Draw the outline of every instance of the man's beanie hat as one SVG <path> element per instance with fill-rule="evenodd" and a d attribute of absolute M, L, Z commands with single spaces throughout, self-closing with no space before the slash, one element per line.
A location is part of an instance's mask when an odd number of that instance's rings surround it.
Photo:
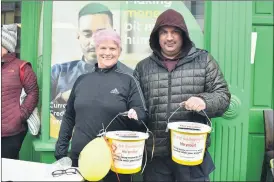
<path fill-rule="evenodd" d="M 3 25 L 2 28 L 1 45 L 5 48 L 10 52 L 15 52 L 15 50 L 17 42 L 17 25 L 15 24 L 10 24 L 8 25 Z"/>
<path fill-rule="evenodd" d="M 92 14 L 99 14 L 107 12 L 112 15 L 112 14 L 108 7 L 102 4 L 98 3 L 90 3 L 86 5 L 80 10 L 79 15 L 78 17 L 80 18 L 82 16 Z"/>

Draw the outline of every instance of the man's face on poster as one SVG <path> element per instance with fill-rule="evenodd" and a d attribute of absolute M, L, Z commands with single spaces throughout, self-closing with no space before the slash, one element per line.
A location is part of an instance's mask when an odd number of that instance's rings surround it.
<path fill-rule="evenodd" d="M 94 14 L 90 15 L 85 15 L 79 18 L 79 25 L 78 40 L 79 38 L 81 48 L 86 62 L 91 62 L 95 60 L 96 60 L 95 46 L 94 43 L 93 38 L 93 34 L 98 30 L 103 29 L 112 28 L 111 24 L 111 20 L 107 14 Z"/>

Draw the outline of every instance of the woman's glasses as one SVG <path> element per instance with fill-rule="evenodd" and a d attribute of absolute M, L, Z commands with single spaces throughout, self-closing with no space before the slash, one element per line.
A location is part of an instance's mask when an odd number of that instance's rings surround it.
<path fill-rule="evenodd" d="M 52 172 L 52 176 L 54 177 L 58 177 L 64 174 L 69 175 L 71 175 L 79 173 L 81 176 L 81 174 L 77 168 L 69 168 L 65 170 L 57 170 Z"/>

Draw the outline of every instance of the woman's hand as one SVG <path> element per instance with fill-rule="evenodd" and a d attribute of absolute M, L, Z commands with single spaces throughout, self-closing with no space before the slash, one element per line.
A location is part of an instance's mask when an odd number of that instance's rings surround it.
<path fill-rule="evenodd" d="M 138 117 L 136 111 L 134 109 L 130 109 L 128 112 L 128 118 L 138 120 Z"/>

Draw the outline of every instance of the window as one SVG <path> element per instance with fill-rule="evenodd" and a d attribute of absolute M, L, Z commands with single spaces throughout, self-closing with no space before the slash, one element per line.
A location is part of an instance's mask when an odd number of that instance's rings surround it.
<path fill-rule="evenodd" d="M 65 109 L 66 103 L 74 82 L 80 75 L 89 72 L 89 67 L 88 62 L 96 61 L 96 56 L 94 53 L 94 47 L 92 39 L 84 34 L 85 30 L 89 30 L 89 32 L 94 32 L 98 29 L 107 28 L 112 28 L 121 35 L 122 45 L 123 50 L 118 60 L 134 69 L 137 63 L 146 57 L 150 55 L 152 51 L 149 45 L 149 38 L 155 24 L 156 20 L 161 13 L 168 9 L 173 9 L 181 13 L 184 17 L 187 24 L 191 39 L 198 48 L 203 48 L 203 35 L 202 31 L 203 27 L 204 14 L 203 10 L 204 4 L 199 2 L 171 1 L 95 1 L 84 1 L 53 1 L 52 22 L 52 37 L 51 64 L 52 68 L 51 79 L 51 84 L 50 127 L 50 137 L 57 138 Z M 109 14 L 102 14 L 95 16 L 90 14 L 79 18 L 78 14 L 84 6 L 85 11 L 93 11 L 97 9 L 102 9 L 102 6 L 110 11 L 113 17 L 109 19 Z M 70 72 L 62 71 L 62 67 L 73 67 Z"/>
<path fill-rule="evenodd" d="M 204 1 L 183 1 L 186 6 L 191 12 L 192 14 L 195 18 L 197 22 L 201 28 L 202 31 L 204 31 Z"/>

